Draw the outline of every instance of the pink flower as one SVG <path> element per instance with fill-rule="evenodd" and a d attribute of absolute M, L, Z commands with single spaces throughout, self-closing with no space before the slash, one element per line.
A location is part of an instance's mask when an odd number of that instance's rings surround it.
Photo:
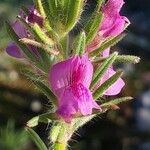
<path fill-rule="evenodd" d="M 92 42 L 87 48 L 87 51 L 91 51 L 99 47 L 104 40 L 106 38 L 119 35 L 121 33 L 124 31 L 126 25 L 129 24 L 129 20 L 124 16 L 121 16 L 120 13 L 119 13 L 124 3 L 124 1 L 122 0 L 108 0 L 106 4 L 102 7 L 103 17 L 103 21 L 95 38 Z"/>
<path fill-rule="evenodd" d="M 37 12 L 37 9 L 36 11 L 33 7 L 29 10 L 30 12 L 29 16 L 24 16 L 26 15 L 22 12 L 19 13 L 19 16 L 26 20 L 27 23 L 36 23 L 40 25 L 41 27 L 43 19 L 42 18 Z M 28 31 L 20 22 L 20 21 L 17 20 L 16 22 L 12 24 L 12 27 L 16 33 L 20 38 L 26 38 L 30 37 L 31 38 L 32 36 Z M 7 47 L 6 50 L 6 51 L 10 56 L 18 58 L 24 58 L 23 54 L 20 49 L 14 42 L 10 42 Z M 30 50 L 37 55 L 38 55 L 38 53 L 36 49 L 36 47 L 29 45 L 28 45 Z"/>
<path fill-rule="evenodd" d="M 114 84 L 107 89 L 107 91 L 105 91 L 104 95 L 110 95 L 108 96 L 115 95 L 116 95 L 120 93 L 125 84 L 123 80 L 120 78 L 114 83 Z M 110 67 L 107 71 L 102 77 L 100 81 L 100 84 L 102 84 L 112 76 L 116 73 L 113 69 L 113 67 Z M 103 52 L 103 57 L 105 57 L 109 56 L 109 53 L 110 49 L 108 49 Z"/>
<path fill-rule="evenodd" d="M 57 112 L 59 116 L 63 118 L 66 122 L 70 122 L 74 114 L 80 113 L 83 115 L 88 115 L 92 114 L 92 110 L 93 108 L 100 109 L 99 105 L 93 100 L 92 94 L 89 89 L 93 74 L 93 67 L 89 60 L 88 59 L 87 55 L 82 56 L 84 57 L 75 56 L 65 61 L 55 64 L 51 69 L 49 73 L 49 83 L 51 87 L 53 92 L 54 92 L 58 99 L 59 106 Z"/>

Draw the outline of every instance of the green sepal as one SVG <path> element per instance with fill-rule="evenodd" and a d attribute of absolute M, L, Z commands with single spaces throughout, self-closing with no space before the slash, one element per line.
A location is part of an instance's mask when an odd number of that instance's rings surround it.
<path fill-rule="evenodd" d="M 50 138 L 51 142 L 55 143 L 56 142 L 62 126 L 62 124 L 55 122 L 52 127 L 50 133 L 49 140 Z"/>
<path fill-rule="evenodd" d="M 96 49 L 91 52 L 90 51 L 90 56 L 93 57 L 98 55 L 102 52 L 108 48 L 113 46 L 123 39 L 125 36 L 125 34 L 121 34 L 117 36 L 112 38 L 109 38 L 101 44 L 100 43 L 100 47 Z"/>
<path fill-rule="evenodd" d="M 118 55 L 115 61 L 115 63 L 119 63 L 117 62 L 122 63 L 134 63 L 135 64 L 140 62 L 140 57 L 132 55 Z M 105 61 L 107 58 L 108 60 L 108 57 L 104 58 L 105 57 L 98 57 L 93 60 L 91 61 L 94 63 L 101 63 Z"/>
<path fill-rule="evenodd" d="M 86 37 L 85 32 L 81 32 L 77 38 L 74 45 L 77 46 L 73 49 L 75 49 L 75 54 L 82 56 L 84 53 L 86 41 Z"/>
<path fill-rule="evenodd" d="M 135 64 L 140 62 L 140 57 L 135 56 L 131 55 L 118 55 L 116 59 L 116 62 L 131 63 L 134 63 Z"/>
<path fill-rule="evenodd" d="M 48 150 L 46 146 L 39 136 L 33 129 L 26 127 L 26 130 L 29 135 L 34 143 L 35 143 L 39 150 Z"/>
<path fill-rule="evenodd" d="M 120 70 L 118 71 L 106 81 L 93 93 L 93 96 L 95 100 L 98 100 L 108 88 L 112 85 L 122 76 L 123 72 L 123 71 Z"/>
<path fill-rule="evenodd" d="M 91 20 L 90 18 L 87 24 L 84 29 L 87 36 L 86 40 L 86 44 L 90 44 L 93 39 L 95 38 L 98 33 L 98 31 L 102 22 L 103 16 L 101 12 L 96 12 L 98 11 L 94 12 L 91 18 Z"/>
<path fill-rule="evenodd" d="M 44 4 L 43 0 L 34 0 L 34 5 L 35 3 L 36 8 L 39 12 L 43 18 L 46 18 L 46 16 L 43 6 L 43 2 Z"/>
<path fill-rule="evenodd" d="M 97 83 L 103 75 L 107 70 L 113 63 L 117 57 L 118 53 L 116 52 L 115 52 L 109 56 L 103 63 L 103 64 L 98 67 L 94 73 L 93 79 L 91 84 L 90 88 L 93 88 Z"/>
<path fill-rule="evenodd" d="M 104 109 L 110 109 L 112 105 L 117 105 L 124 102 L 129 101 L 133 99 L 132 97 L 120 97 L 122 98 L 118 98 L 111 100 L 108 102 L 101 104 L 101 108 Z"/>

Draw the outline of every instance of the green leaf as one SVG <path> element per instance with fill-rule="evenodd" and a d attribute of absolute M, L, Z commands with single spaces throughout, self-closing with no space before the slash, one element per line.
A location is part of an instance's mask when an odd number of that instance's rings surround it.
<path fill-rule="evenodd" d="M 40 43 L 41 42 L 45 43 L 49 45 L 53 45 L 55 43 L 51 40 L 53 39 L 51 39 L 46 35 L 47 34 L 43 32 L 43 31 L 38 24 L 35 23 L 33 26 L 30 27 L 34 30 L 33 31 L 35 36 L 39 38 L 37 39 L 40 39 Z"/>
<path fill-rule="evenodd" d="M 91 42 L 96 36 L 100 27 L 103 17 L 102 13 L 100 12 L 94 12 L 94 13 L 91 18 L 87 24 L 84 29 L 86 33 L 87 37 L 86 42 L 88 44 L 92 43 Z"/>
<path fill-rule="evenodd" d="M 140 57 L 135 56 L 131 55 L 118 55 L 115 61 L 115 62 L 124 63 L 134 63 L 135 64 L 140 62 Z M 105 57 L 98 57 L 93 60 L 91 61 L 94 63 L 101 63 L 105 61 L 105 60 L 109 58 L 107 57 L 103 58 Z"/>
<path fill-rule="evenodd" d="M 34 127 L 38 125 L 40 123 L 38 122 L 45 123 L 46 124 L 51 122 L 52 121 L 44 117 L 39 116 L 35 116 L 37 117 L 34 117 L 30 120 L 27 122 L 27 126 L 30 127 Z"/>
<path fill-rule="evenodd" d="M 65 36 L 63 39 L 62 37 L 61 44 L 63 51 L 63 55 L 66 60 L 68 57 L 71 53 L 70 47 L 69 42 L 70 44 L 69 40 L 70 41 L 69 35 Z"/>
<path fill-rule="evenodd" d="M 53 18 L 54 19 L 57 19 L 57 17 L 59 17 L 58 11 L 57 8 L 58 4 L 57 6 L 58 2 L 58 0 L 48 0 L 49 12 Z M 55 18 L 55 17 L 56 17 L 56 18 Z"/>
<path fill-rule="evenodd" d="M 134 99 L 131 97 L 120 97 L 122 98 L 118 98 L 111 100 L 108 102 L 101 104 L 101 108 L 104 109 L 104 108 L 107 109 L 105 108 L 109 109 L 112 105 L 118 105 L 118 104 Z"/>
<path fill-rule="evenodd" d="M 35 131 L 30 128 L 26 128 L 26 130 L 30 136 L 34 143 L 35 143 L 39 150 L 48 150 L 46 146 L 39 136 Z"/>
<path fill-rule="evenodd" d="M 75 44 L 76 45 L 75 49 L 75 53 L 81 56 L 84 54 L 85 46 L 86 41 L 86 37 L 85 32 L 81 32 L 79 36 L 77 38 Z"/>
<path fill-rule="evenodd" d="M 43 123 L 47 124 L 48 123 L 52 122 L 53 120 L 56 121 L 60 119 L 55 115 L 57 114 L 53 113 L 49 112 L 49 113 L 42 114 L 38 116 L 34 117 L 27 122 L 27 126 L 29 127 L 33 127 L 37 126 L 40 122 Z"/>
<path fill-rule="evenodd" d="M 46 50 L 42 48 L 38 48 L 38 51 L 41 57 L 40 57 L 43 68 L 45 68 L 45 71 L 47 74 L 50 68 L 54 62 L 55 58 L 55 56 L 51 55 L 46 51 L 44 51 Z"/>
<path fill-rule="evenodd" d="M 102 5 L 104 2 L 104 0 L 97 0 L 96 12 L 97 11 L 98 13 L 101 9 Z"/>
<path fill-rule="evenodd" d="M 65 15 L 67 18 L 65 26 L 65 32 L 67 32 L 71 31 L 76 24 L 79 20 L 81 13 L 83 9 L 84 0 L 67 0 L 68 4 L 66 3 L 67 4 L 66 7 L 67 10 Z"/>
<path fill-rule="evenodd" d="M 40 80 L 40 78 L 39 78 L 34 74 L 31 72 L 24 72 L 24 76 L 25 74 L 32 82 L 33 80 L 33 82 L 38 89 L 45 95 L 46 95 L 49 100 L 53 102 L 53 104 L 57 105 L 57 98 L 56 97 L 50 89 L 45 83 Z"/>
<path fill-rule="evenodd" d="M 108 48 L 113 46 L 123 39 L 125 36 L 125 34 L 121 34 L 115 37 L 111 38 L 110 38 L 102 43 L 99 48 L 98 47 L 95 51 L 94 49 L 90 54 L 91 57 L 97 56 L 98 55 L 102 52 Z"/>
<path fill-rule="evenodd" d="M 45 84 L 44 80 L 45 82 L 45 74 L 40 74 L 40 75 L 33 72 L 27 68 L 23 68 L 21 71 L 22 75 L 26 76 L 27 78 L 28 79 L 34 82 L 39 81 L 43 82 L 43 84 Z"/>
<path fill-rule="evenodd" d="M 93 88 L 97 83 L 103 75 L 107 70 L 113 63 L 117 57 L 118 53 L 116 52 L 115 52 L 109 56 L 103 63 L 103 64 L 98 67 L 94 73 L 93 80 L 91 84 L 90 88 Z"/>
<path fill-rule="evenodd" d="M 118 71 L 111 77 L 100 86 L 93 94 L 94 99 L 97 100 L 101 97 L 106 90 L 112 85 L 122 76 L 123 73 L 124 72 L 120 70 Z"/>
<path fill-rule="evenodd" d="M 50 87 L 48 87 L 43 83 L 40 81 L 35 81 L 34 83 L 42 93 L 46 95 L 49 100 L 53 102 L 53 104 L 57 105 L 57 99 L 55 95 L 53 93 L 49 88 Z"/>
<path fill-rule="evenodd" d="M 72 127 L 73 125 L 72 129 L 73 127 L 73 131 L 75 131 L 79 129 L 81 127 L 87 123 L 95 117 L 95 114 L 91 114 L 93 115 L 86 116 L 82 116 L 78 118 L 74 118 L 72 121 Z"/>

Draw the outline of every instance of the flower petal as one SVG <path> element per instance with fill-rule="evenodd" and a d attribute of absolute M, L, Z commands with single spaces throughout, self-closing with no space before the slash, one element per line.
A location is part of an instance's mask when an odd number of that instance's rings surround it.
<path fill-rule="evenodd" d="M 20 49 L 17 47 L 15 43 L 9 43 L 9 44 L 6 49 L 6 51 L 8 54 L 9 55 L 13 57 L 19 58 L 23 58 L 23 54 L 22 54 Z"/>
<path fill-rule="evenodd" d="M 124 4 L 124 0 L 108 0 L 106 4 L 104 5 L 103 10 L 105 13 L 110 14 L 110 15 L 115 13 L 119 13 L 121 9 Z"/>
<path fill-rule="evenodd" d="M 91 63 L 88 59 L 88 57 L 89 56 L 85 55 L 81 58 L 79 56 L 75 56 L 65 61 L 58 63 L 53 66 L 49 72 L 49 82 L 54 93 L 58 96 L 59 96 L 63 93 L 63 89 L 67 87 L 72 85 L 73 84 L 81 83 L 86 87 L 88 88 L 90 85 L 92 79 L 93 71 L 93 67 Z"/>
<path fill-rule="evenodd" d="M 102 52 L 102 57 L 104 57 L 104 58 L 109 56 L 110 54 L 110 48 L 108 48 Z"/>
<path fill-rule="evenodd" d="M 120 15 L 119 13 L 124 3 L 124 1 L 122 0 L 108 0 L 108 2 L 104 5 L 102 10 L 104 15 L 104 17 L 102 25 L 99 32 L 100 32 L 101 35 L 106 38 L 107 37 L 112 36 L 116 36 L 123 32 L 124 29 L 127 22 L 129 22 L 126 17 Z"/>
<path fill-rule="evenodd" d="M 116 95 L 120 93 L 125 84 L 123 80 L 120 78 L 111 86 L 110 86 L 104 94 L 105 95 L 111 95 L 109 96 L 113 95 Z M 103 76 L 101 80 L 101 84 L 102 84 L 112 76 L 116 73 L 112 68 L 109 68 L 105 74 Z"/>
<path fill-rule="evenodd" d="M 81 113 L 83 115 L 88 115 L 92 114 L 92 110 L 93 108 L 100 109 L 100 106 L 93 100 L 91 92 L 85 87 L 81 84 L 77 84 L 79 85 L 74 85 L 65 89 L 64 93 L 59 102 L 59 107 L 57 111 L 57 112 L 66 122 L 70 122 L 74 114 L 79 113 Z"/>
<path fill-rule="evenodd" d="M 16 22 L 12 24 L 12 26 L 17 35 L 21 38 L 25 38 L 29 36 L 28 35 L 27 31 L 21 23 L 17 20 Z"/>

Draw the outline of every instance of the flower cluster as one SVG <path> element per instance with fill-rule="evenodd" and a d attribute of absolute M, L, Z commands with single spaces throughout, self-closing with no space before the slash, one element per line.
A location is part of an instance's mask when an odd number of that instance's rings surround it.
<path fill-rule="evenodd" d="M 48 21 L 49 17 L 45 17 L 45 13 L 48 12 L 43 13 L 43 9 L 38 5 L 35 7 L 31 7 L 26 13 L 22 10 L 18 16 L 19 20 L 12 24 L 12 28 L 16 35 L 19 39 L 19 43 L 23 39 L 29 39 L 23 43 L 16 44 L 15 42 L 10 42 L 6 49 L 6 51 L 10 56 L 18 58 L 24 59 L 28 62 L 28 57 L 24 53 L 21 48 L 21 44 L 25 44 L 28 49 L 35 58 L 40 62 L 42 57 L 46 57 L 42 54 L 40 48 L 47 53 L 48 57 L 51 61 L 50 67 L 48 71 L 43 73 L 47 75 L 46 82 L 48 83 L 49 89 L 54 96 L 57 103 L 56 110 L 56 114 L 66 122 L 70 123 L 74 117 L 83 115 L 84 116 L 91 115 L 94 109 L 99 112 L 103 111 L 102 110 L 100 103 L 95 102 L 98 100 L 104 95 L 111 96 L 119 94 L 125 84 L 123 80 L 119 75 L 114 79 L 115 75 L 117 74 L 112 65 L 114 61 L 113 59 L 117 54 L 115 53 L 114 57 L 110 54 L 110 49 L 111 43 L 109 47 L 109 45 L 94 57 L 91 53 L 102 47 L 108 41 L 122 34 L 123 32 L 130 23 L 128 19 L 124 16 L 120 16 L 120 11 L 124 3 L 124 0 L 109 0 L 105 3 L 102 3 L 98 13 L 102 13 L 102 18 L 97 29 L 96 33 L 90 42 L 86 43 L 86 32 L 79 37 L 76 37 L 77 44 L 78 49 L 82 50 L 82 53 L 75 52 L 75 48 L 70 47 L 71 43 L 64 43 L 67 45 L 64 49 L 62 48 L 64 44 L 63 42 L 69 34 L 69 30 L 67 33 L 67 29 L 63 32 L 64 26 L 60 27 L 54 25 Z M 103 90 L 99 97 L 94 97 L 95 92 L 97 94 L 102 87 L 106 84 L 105 90 Z M 94 64 L 94 59 L 100 58 L 105 61 L 98 64 Z M 50 53 L 53 49 L 60 52 L 56 55 Z M 50 43 L 44 41 L 46 40 L 42 36 L 50 38 Z M 94 75 L 99 71 L 99 67 L 101 70 L 101 75 Z M 60 20 L 55 19 L 50 22 L 58 22 L 60 24 Z M 107 86 L 106 82 L 110 79 L 110 83 Z M 34 25 L 35 25 L 41 30 L 36 30 Z M 70 50 L 67 56 L 63 53 L 68 53 L 68 47 Z M 62 29 L 63 36 L 61 36 L 60 29 Z M 78 22 L 75 17 L 74 24 Z M 48 63 L 50 62 L 45 62 L 44 67 Z M 95 78 L 96 83 L 92 83 Z M 43 72 L 41 70 L 40 74 L 41 76 Z M 47 23 L 50 23 L 49 28 Z M 106 61 L 108 57 L 110 60 Z M 36 64 L 34 61 L 33 66 Z M 58 33 L 58 27 L 60 28 Z M 78 17 L 80 14 L 80 10 L 79 12 Z M 83 7 L 81 4 L 81 9 Z M 32 59 L 30 61 L 32 64 Z M 104 67 L 104 69 L 100 68 Z M 113 61 L 110 63 L 108 62 Z"/>

